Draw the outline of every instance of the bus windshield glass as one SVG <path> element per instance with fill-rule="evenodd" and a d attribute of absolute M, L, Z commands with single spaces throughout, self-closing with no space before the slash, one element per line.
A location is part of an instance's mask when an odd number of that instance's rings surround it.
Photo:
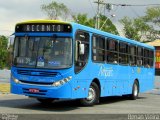
<path fill-rule="evenodd" d="M 59 37 L 55 36 L 57 37 L 17 37 L 15 38 L 14 49 L 13 64 L 18 67 L 39 68 L 43 68 L 58 69 L 71 67 L 72 63 L 72 39 L 68 37 Z"/>

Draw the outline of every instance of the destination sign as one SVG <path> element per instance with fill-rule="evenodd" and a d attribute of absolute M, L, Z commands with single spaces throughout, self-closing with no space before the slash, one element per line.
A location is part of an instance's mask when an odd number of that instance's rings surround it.
<path fill-rule="evenodd" d="M 65 24 L 19 24 L 21 25 L 17 25 L 15 29 L 16 32 L 71 32 L 72 30 L 71 25 Z"/>

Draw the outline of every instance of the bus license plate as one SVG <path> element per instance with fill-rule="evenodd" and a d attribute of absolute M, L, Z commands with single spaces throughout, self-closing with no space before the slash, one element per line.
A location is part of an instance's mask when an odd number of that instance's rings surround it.
<path fill-rule="evenodd" d="M 29 92 L 34 93 L 38 93 L 39 91 L 39 89 L 35 89 L 31 88 L 30 90 L 29 88 Z"/>

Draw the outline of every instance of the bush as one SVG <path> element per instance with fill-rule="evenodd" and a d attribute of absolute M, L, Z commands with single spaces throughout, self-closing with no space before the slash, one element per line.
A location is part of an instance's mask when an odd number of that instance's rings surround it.
<path fill-rule="evenodd" d="M 9 68 L 10 65 L 8 61 L 10 60 L 8 60 L 9 58 L 8 44 L 8 40 L 7 37 L 6 37 L 2 35 L 1 37 L 0 35 L 0 69 Z"/>

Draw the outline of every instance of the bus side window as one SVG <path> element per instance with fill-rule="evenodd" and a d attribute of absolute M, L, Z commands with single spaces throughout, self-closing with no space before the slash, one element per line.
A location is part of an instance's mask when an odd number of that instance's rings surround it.
<path fill-rule="evenodd" d="M 153 56 L 154 58 L 153 52 L 154 51 L 150 50 L 144 49 L 144 67 L 148 68 L 153 67 L 153 58 L 154 60 Z"/>
<path fill-rule="evenodd" d="M 105 60 L 105 38 L 100 36 L 93 35 L 92 40 L 92 57 L 93 61 L 98 62 L 104 62 Z"/>
<path fill-rule="evenodd" d="M 149 63 L 150 67 L 153 67 L 154 59 L 154 54 L 153 50 L 150 50 L 149 57 Z"/>
<path fill-rule="evenodd" d="M 119 63 L 125 65 L 129 64 L 128 63 L 128 44 L 123 42 L 119 42 Z"/>
<path fill-rule="evenodd" d="M 130 60 L 130 65 L 132 66 L 136 66 L 137 64 L 136 60 L 137 62 L 136 51 L 136 46 L 132 45 L 131 44 L 129 48 Z"/>
<path fill-rule="evenodd" d="M 137 47 L 137 65 L 139 66 L 143 66 L 143 48 L 139 47 Z"/>
<path fill-rule="evenodd" d="M 111 63 L 118 64 L 118 41 L 115 40 L 111 38 L 110 37 L 107 41 L 107 62 Z"/>

